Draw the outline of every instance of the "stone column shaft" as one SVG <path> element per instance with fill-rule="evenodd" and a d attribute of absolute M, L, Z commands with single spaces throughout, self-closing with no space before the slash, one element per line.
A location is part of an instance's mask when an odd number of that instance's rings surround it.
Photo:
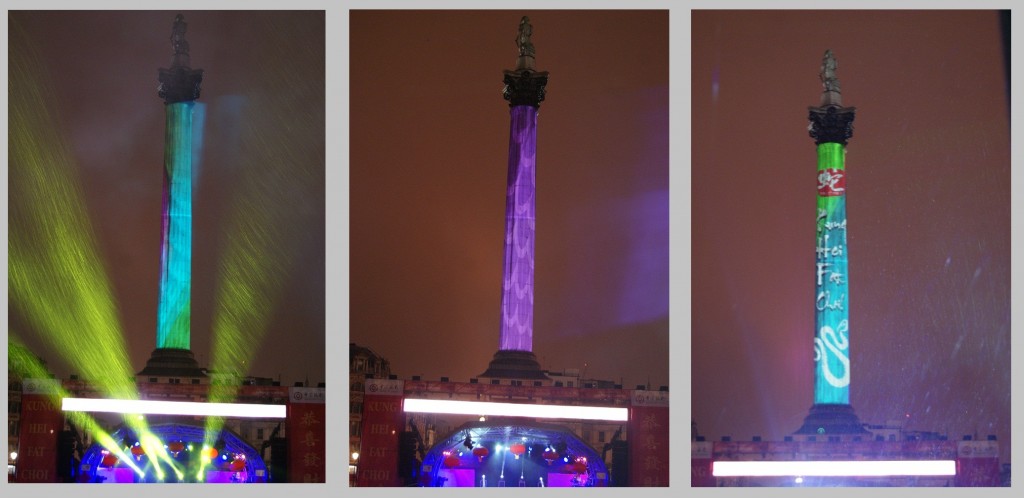
<path fill-rule="evenodd" d="M 535 194 L 536 134 L 537 109 L 527 104 L 510 108 L 511 122 L 509 146 L 504 253 L 502 300 L 501 308 L 500 349 L 511 350 L 532 351 L 534 283 Z"/>
<path fill-rule="evenodd" d="M 191 277 L 192 207 L 192 182 L 191 145 L 193 100 L 166 104 L 166 121 L 163 190 L 161 267 L 157 327 L 157 349 L 190 349 L 190 299 Z"/>

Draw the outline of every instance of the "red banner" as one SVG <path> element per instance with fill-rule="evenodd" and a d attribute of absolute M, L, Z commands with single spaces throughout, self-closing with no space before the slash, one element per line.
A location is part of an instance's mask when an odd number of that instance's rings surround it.
<path fill-rule="evenodd" d="M 997 458 L 963 458 L 957 460 L 957 472 L 955 482 L 957 487 L 996 487 L 1001 485 L 999 463 Z"/>
<path fill-rule="evenodd" d="M 957 467 L 955 483 L 957 487 L 992 487 L 1001 485 L 1000 472 L 998 457 L 998 443 L 994 441 L 959 441 L 957 445 Z"/>
<path fill-rule="evenodd" d="M 712 459 L 691 459 L 691 487 L 716 487 L 716 480 L 712 473 Z"/>
<path fill-rule="evenodd" d="M 712 473 L 713 450 L 714 446 L 713 442 L 707 441 L 691 441 L 691 487 L 716 487 L 716 480 Z"/>
<path fill-rule="evenodd" d="M 289 482 L 316 483 L 326 482 L 325 459 L 326 449 L 325 414 L 325 388 L 320 388 L 290 387 L 286 429 L 288 437 L 288 468 Z"/>
<path fill-rule="evenodd" d="M 399 486 L 398 466 L 398 458 L 399 438 L 405 424 L 403 408 L 403 389 L 401 380 L 367 379 L 363 406 L 361 445 L 357 473 L 357 486 L 366 487 Z"/>
<path fill-rule="evenodd" d="M 634 391 L 630 411 L 628 430 L 629 456 L 629 486 L 669 486 L 669 422 L 668 392 L 652 391 Z"/>
<path fill-rule="evenodd" d="M 22 397 L 18 455 L 16 470 L 16 482 L 45 482 L 50 483 L 59 482 L 56 470 L 57 457 L 58 435 L 63 428 L 63 415 L 56 397 L 57 381 L 50 379 L 28 379 L 23 382 L 24 390 Z"/>
<path fill-rule="evenodd" d="M 840 196 L 845 194 L 846 175 L 844 169 L 835 169 L 830 168 L 818 170 L 818 185 L 817 187 L 819 196 Z"/>

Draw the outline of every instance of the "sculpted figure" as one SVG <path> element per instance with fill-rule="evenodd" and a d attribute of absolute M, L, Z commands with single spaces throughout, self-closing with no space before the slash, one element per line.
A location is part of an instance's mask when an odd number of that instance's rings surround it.
<path fill-rule="evenodd" d="M 823 59 L 820 76 L 826 91 L 831 91 L 840 92 L 840 88 L 839 81 L 836 75 L 837 62 L 829 48 L 825 53 Z"/>
<path fill-rule="evenodd" d="M 532 27 L 529 23 L 528 17 L 524 16 L 521 20 L 518 33 L 516 40 L 516 43 L 519 49 L 520 56 L 535 56 L 535 50 L 530 40 L 530 36 L 532 35 Z"/>
<path fill-rule="evenodd" d="M 187 25 L 182 14 L 178 14 L 175 19 L 170 40 L 175 55 L 181 54 L 185 55 L 189 55 L 189 47 L 188 43 L 185 39 L 185 34 L 187 27 Z"/>

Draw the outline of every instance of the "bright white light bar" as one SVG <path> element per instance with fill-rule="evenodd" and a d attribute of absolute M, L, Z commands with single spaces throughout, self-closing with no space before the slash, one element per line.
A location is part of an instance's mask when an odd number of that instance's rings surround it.
<path fill-rule="evenodd" d="M 169 415 L 214 416 L 256 418 L 286 418 L 286 405 L 250 404 L 144 400 L 105 399 L 95 398 L 62 398 L 62 411 L 89 412 L 98 412 L 130 414 Z"/>
<path fill-rule="evenodd" d="M 919 461 L 906 460 L 902 461 L 715 461 L 712 465 L 712 474 L 717 477 L 762 476 L 926 476 L 952 476 L 956 474 L 955 461 L 947 460 Z"/>
<path fill-rule="evenodd" d="M 628 408 L 584 406 L 572 406 L 508 403 L 465 401 L 422 399 L 404 399 L 404 412 L 496 416 L 512 416 L 538 418 L 597 420 L 628 421 Z"/>

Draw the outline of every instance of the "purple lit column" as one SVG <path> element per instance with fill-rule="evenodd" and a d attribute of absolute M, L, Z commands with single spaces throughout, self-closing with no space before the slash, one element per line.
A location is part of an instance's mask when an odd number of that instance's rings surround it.
<path fill-rule="evenodd" d="M 533 307 L 534 295 L 533 278 L 534 274 L 535 194 L 536 134 L 537 108 L 529 105 L 518 105 L 511 108 L 511 120 L 506 201 L 506 215 L 500 338 L 499 349 L 504 350 L 532 351 Z"/>
<path fill-rule="evenodd" d="M 547 379 L 532 352 L 534 288 L 534 264 L 536 197 L 536 131 L 539 103 L 544 100 L 548 73 L 535 71 L 535 51 L 530 39 L 532 28 L 527 17 L 522 17 L 516 42 L 519 52 L 516 69 L 504 71 L 504 98 L 509 101 L 511 122 L 509 143 L 501 316 L 498 350 L 488 369 L 481 377 Z"/>

